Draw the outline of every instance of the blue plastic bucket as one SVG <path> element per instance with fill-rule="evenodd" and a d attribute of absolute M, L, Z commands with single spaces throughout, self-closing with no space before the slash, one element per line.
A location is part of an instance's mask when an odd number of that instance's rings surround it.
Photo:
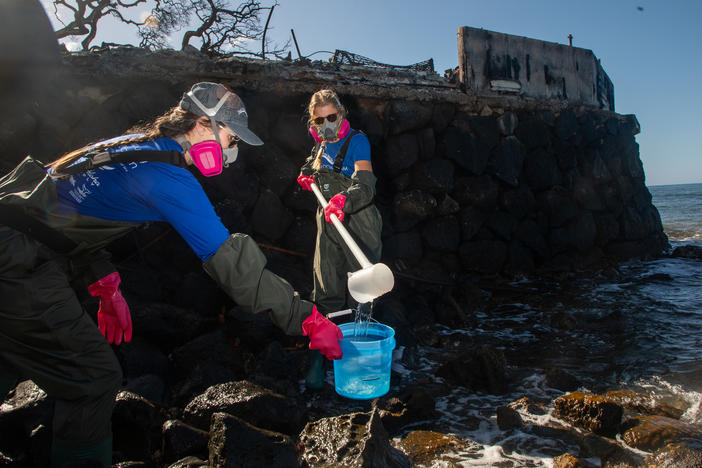
<path fill-rule="evenodd" d="M 391 327 L 375 322 L 369 322 L 365 335 L 355 336 L 355 326 L 354 322 L 341 324 L 340 328 L 344 336 L 340 343 L 343 354 L 342 359 L 333 361 L 335 385 L 335 390 L 339 395 L 353 399 L 370 399 L 382 396 L 389 391 L 392 359 L 392 352 L 395 346 L 394 331 Z"/>

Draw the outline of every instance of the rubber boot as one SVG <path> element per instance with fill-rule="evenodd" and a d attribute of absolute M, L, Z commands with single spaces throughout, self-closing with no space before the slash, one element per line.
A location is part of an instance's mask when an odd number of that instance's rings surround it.
<path fill-rule="evenodd" d="M 2 403 L 6 397 L 9 392 L 15 387 L 17 383 L 16 379 L 7 377 L 0 377 L 0 403 Z"/>
<path fill-rule="evenodd" d="M 110 468 L 112 465 L 112 435 L 103 441 L 95 445 L 80 447 L 71 447 L 55 443 L 52 445 L 51 458 L 51 468 L 63 468 L 74 467 L 91 468 L 96 467 Z"/>
<path fill-rule="evenodd" d="M 313 350 L 310 362 L 310 367 L 307 373 L 305 381 L 306 387 L 311 390 L 319 390 L 323 388 L 325 375 L 324 366 L 324 356 L 319 351 Z"/>

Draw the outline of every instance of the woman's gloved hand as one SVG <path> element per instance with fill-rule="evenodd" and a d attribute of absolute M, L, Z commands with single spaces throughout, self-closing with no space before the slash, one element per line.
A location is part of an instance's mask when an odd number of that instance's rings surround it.
<path fill-rule="evenodd" d="M 331 222 L 330 216 L 333 212 L 339 220 L 339 221 L 343 221 L 344 217 L 343 209 L 346 201 L 346 196 L 339 194 L 337 194 L 330 199 L 327 205 L 324 209 L 325 216 L 326 222 Z"/>
<path fill-rule="evenodd" d="M 100 297 L 98 316 L 98 328 L 108 341 L 108 343 L 117 345 L 121 344 L 123 337 L 125 342 L 131 341 L 132 335 L 132 326 L 130 312 L 126 301 L 122 295 L 119 286 L 121 280 L 118 272 L 114 272 L 97 281 L 89 286 L 88 290 L 91 295 Z"/>
<path fill-rule="evenodd" d="M 310 175 L 308 175 L 300 174 L 297 179 L 297 183 L 301 186 L 303 190 L 307 191 L 311 191 L 312 190 L 310 185 L 315 182 L 314 178 Z"/>
<path fill-rule="evenodd" d="M 310 340 L 309 348 L 313 350 L 317 349 L 329 360 L 341 359 L 343 355 L 339 341 L 343 338 L 343 334 L 338 326 L 318 312 L 316 306 L 313 306 L 312 313 L 302 324 L 303 335 L 308 336 Z"/>

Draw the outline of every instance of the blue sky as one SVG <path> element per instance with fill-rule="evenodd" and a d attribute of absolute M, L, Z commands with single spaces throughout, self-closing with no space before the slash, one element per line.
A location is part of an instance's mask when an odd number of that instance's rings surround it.
<path fill-rule="evenodd" d="M 700 89 L 702 71 L 702 0 L 669 0 L 665 2 L 649 0 L 592 0 L 587 2 L 571 0 L 445 0 L 432 2 L 413 0 L 281 0 L 272 17 L 268 37 L 279 45 L 290 39 L 293 28 L 303 57 L 318 51 L 348 50 L 384 63 L 405 65 L 433 58 L 437 73 L 458 65 L 456 36 L 459 26 L 470 26 L 547 41 L 568 44 L 568 34 L 573 34 L 573 45 L 592 50 L 614 83 L 616 112 L 623 114 L 635 114 L 641 125 L 641 133 L 637 136 L 648 185 L 659 185 L 702 182 L 702 145 L 697 139 L 702 132 L 696 120 L 702 108 Z M 96 42 L 133 42 L 132 34 L 124 29 L 106 24 Z M 317 53 L 311 59 L 327 60 L 331 54 Z M 291 40 L 293 58 L 298 55 Z M 51 0 L 41 0 L 46 6 Z"/>

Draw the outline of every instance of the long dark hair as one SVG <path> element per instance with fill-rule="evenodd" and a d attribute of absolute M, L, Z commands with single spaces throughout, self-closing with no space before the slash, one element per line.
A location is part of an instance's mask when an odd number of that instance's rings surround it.
<path fill-rule="evenodd" d="M 177 106 L 170 109 L 164 114 L 150 122 L 139 124 L 127 130 L 123 135 L 140 134 L 132 138 L 124 139 L 103 144 L 90 144 L 66 154 L 48 165 L 54 173 L 60 173 L 61 170 L 89 152 L 104 150 L 113 147 L 127 144 L 138 143 L 164 137 L 173 137 L 187 132 L 192 129 L 201 117 L 193 113 L 182 109 Z M 203 123 L 210 125 L 209 121 Z"/>

